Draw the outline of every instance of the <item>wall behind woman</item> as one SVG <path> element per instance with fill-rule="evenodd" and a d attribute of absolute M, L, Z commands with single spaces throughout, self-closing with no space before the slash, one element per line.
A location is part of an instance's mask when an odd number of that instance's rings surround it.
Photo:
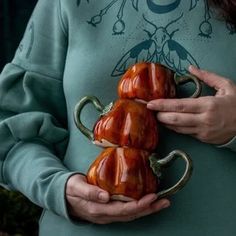
<path fill-rule="evenodd" d="M 37 1 L 38 0 L 0 0 L 0 69 L 2 69 L 4 65 L 12 59 L 14 55 L 16 49 L 22 37 L 27 23 L 29 19 L 33 9 Z"/>

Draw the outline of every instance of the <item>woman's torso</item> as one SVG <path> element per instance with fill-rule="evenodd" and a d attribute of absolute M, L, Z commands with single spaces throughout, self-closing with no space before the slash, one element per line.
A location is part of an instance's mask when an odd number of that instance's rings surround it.
<path fill-rule="evenodd" d="M 165 2 L 150 0 L 143 1 L 109 0 L 95 1 L 84 1 L 74 1 L 61 1 L 65 16 L 69 11 L 67 18 L 69 39 L 69 43 L 64 76 L 64 88 L 67 105 L 70 139 L 64 162 L 70 170 L 86 173 L 90 165 L 102 149 L 93 145 L 88 139 L 79 132 L 74 123 L 73 116 L 73 111 L 76 104 L 83 96 L 90 95 L 97 96 L 103 104 L 107 104 L 117 98 L 117 84 L 125 70 L 131 65 L 140 61 L 146 61 L 159 62 L 182 74 L 187 73 L 187 68 L 191 64 L 235 80 L 236 42 L 236 35 L 226 23 L 218 21 L 203 0 L 197 1 L 170 0 Z M 229 150 L 202 143 L 190 137 L 174 133 L 162 128 L 158 152 L 161 158 L 174 149 L 181 149 L 191 155 L 194 165 L 194 169 L 192 177 L 186 187 L 171 198 L 172 206 L 168 209 L 156 214 L 128 223 L 118 223 L 106 225 L 98 225 L 87 223 L 74 224 L 64 219 L 46 211 L 41 221 L 41 235 L 121 235 L 151 235 L 155 233 L 160 236 L 179 235 L 236 235 L 235 219 L 236 205 L 234 201 L 236 194 L 236 189 L 234 185 L 236 177 L 236 162 L 235 153 Z M 99 114 L 89 105 L 83 112 L 82 119 L 91 129 Z M 176 167 L 170 168 L 164 182 L 167 185 L 174 182 L 182 173 L 181 163 L 177 163 Z M 215 91 L 204 86 L 203 95 L 211 94 Z"/>

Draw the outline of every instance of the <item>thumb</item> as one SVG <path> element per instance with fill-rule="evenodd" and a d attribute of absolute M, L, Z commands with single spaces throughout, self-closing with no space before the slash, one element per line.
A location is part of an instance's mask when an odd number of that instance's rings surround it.
<path fill-rule="evenodd" d="M 68 180 L 68 182 L 70 192 L 69 194 L 75 197 L 80 197 L 84 199 L 84 200 L 97 202 L 104 203 L 108 202 L 109 200 L 109 193 L 98 187 L 93 185 L 88 184 L 87 181 L 86 176 L 78 174 L 74 175 Z"/>
<path fill-rule="evenodd" d="M 229 81 L 231 81 L 227 79 L 216 74 L 197 68 L 192 65 L 190 65 L 189 68 L 189 72 L 197 77 L 198 77 L 198 79 L 204 82 L 204 83 L 218 91 L 219 90 L 223 88 L 227 88 L 230 86 Z"/>

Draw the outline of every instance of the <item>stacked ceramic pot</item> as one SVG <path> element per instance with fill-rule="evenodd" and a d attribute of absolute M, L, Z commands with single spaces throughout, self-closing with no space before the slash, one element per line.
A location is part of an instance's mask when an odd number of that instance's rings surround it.
<path fill-rule="evenodd" d="M 159 139 L 159 125 L 157 121 L 155 112 L 147 109 L 146 104 L 149 100 L 164 98 L 176 98 L 176 86 L 190 81 L 195 83 L 197 89 L 191 97 L 197 97 L 200 92 L 200 85 L 197 79 L 190 75 L 183 76 L 179 77 L 171 70 L 159 64 L 149 63 L 139 63 L 129 68 L 119 81 L 118 86 L 118 93 L 119 99 L 105 106 L 95 96 L 87 96 L 81 99 L 76 105 L 74 115 L 75 122 L 79 130 L 90 140 L 96 145 L 100 146 L 104 149 L 91 165 L 87 173 L 87 179 L 90 184 L 96 185 L 109 192 L 112 198 L 117 200 L 126 201 L 136 200 L 149 193 L 156 193 L 161 197 L 175 193 L 185 185 L 191 175 L 192 169 L 192 164 L 191 160 L 187 154 L 180 150 L 174 150 L 169 155 L 162 159 L 158 158 L 157 154 Z M 186 164 L 185 171 L 181 179 L 173 186 L 164 190 L 160 190 L 160 177 L 162 168 L 178 157 L 182 158 Z M 83 109 L 87 103 L 92 103 L 96 109 L 100 112 L 100 117 L 95 124 L 92 130 L 88 129 L 81 121 L 80 117 Z"/>

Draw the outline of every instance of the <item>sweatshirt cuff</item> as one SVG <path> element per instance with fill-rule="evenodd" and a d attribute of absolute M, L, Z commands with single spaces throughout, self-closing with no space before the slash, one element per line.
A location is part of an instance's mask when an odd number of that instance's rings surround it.
<path fill-rule="evenodd" d="M 70 176 L 75 174 L 75 172 L 71 172 L 65 167 L 60 159 L 56 157 L 50 148 L 42 142 L 38 141 L 33 142 L 19 142 L 10 150 L 4 162 L 3 169 L 2 168 L 4 181 L 9 187 L 22 193 L 34 203 L 45 209 L 53 212 L 58 215 L 65 217 L 66 219 L 70 219 L 67 209 L 67 206 L 65 192 L 65 186 Z"/>
<path fill-rule="evenodd" d="M 236 136 L 234 137 L 228 142 L 224 144 L 216 146 L 219 148 L 227 148 L 231 149 L 231 150 L 236 152 Z"/>

